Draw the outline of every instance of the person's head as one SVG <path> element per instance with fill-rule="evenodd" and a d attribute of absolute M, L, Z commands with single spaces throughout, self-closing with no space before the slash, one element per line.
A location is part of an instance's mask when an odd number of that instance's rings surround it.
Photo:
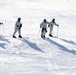
<path fill-rule="evenodd" d="M 46 23 L 46 19 L 42 20 Z"/>
<path fill-rule="evenodd" d="M 20 23 L 21 18 L 19 16 L 18 20 Z"/>
<path fill-rule="evenodd" d="M 52 22 L 55 23 L 55 19 L 53 17 Z"/>

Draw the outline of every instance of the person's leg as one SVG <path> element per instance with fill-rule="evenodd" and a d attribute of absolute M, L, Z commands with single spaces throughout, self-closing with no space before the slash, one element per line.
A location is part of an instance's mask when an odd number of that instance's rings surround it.
<path fill-rule="evenodd" d="M 51 26 L 49 32 L 50 30 L 49 35 L 49 36 L 53 37 L 52 34 L 52 32 L 53 28 Z"/>
<path fill-rule="evenodd" d="M 43 38 L 43 32 L 41 30 L 41 38 Z"/>
<path fill-rule="evenodd" d="M 22 38 L 21 33 L 21 29 L 18 29 L 19 37 L 20 38 Z"/>
<path fill-rule="evenodd" d="M 16 35 L 17 29 L 18 28 L 16 28 L 13 34 L 13 37 L 16 38 L 15 33 Z"/>
<path fill-rule="evenodd" d="M 43 38 L 45 38 L 46 31 L 44 29 L 43 34 Z"/>
<path fill-rule="evenodd" d="M 44 36 L 44 28 L 42 28 L 41 33 L 41 38 L 45 37 Z"/>

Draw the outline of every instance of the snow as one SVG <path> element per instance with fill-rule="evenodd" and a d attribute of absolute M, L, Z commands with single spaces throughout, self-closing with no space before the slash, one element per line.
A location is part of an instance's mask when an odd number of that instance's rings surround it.
<path fill-rule="evenodd" d="M 3 22 L 3 25 L 0 25 L 0 75 L 76 75 L 76 31 L 76 8 L 75 10 L 76 1 L 74 0 L 36 0 L 11 0 L 13 1 L 7 0 L 0 0 L 0 22 Z M 59 24 L 59 28 L 58 31 L 56 26 L 54 26 L 54 30 L 53 32 L 54 36 L 57 36 L 57 30 L 58 32 L 58 38 L 52 38 L 48 36 L 49 32 L 49 28 L 48 27 L 48 32 L 45 36 L 50 38 L 48 39 L 43 40 L 40 36 L 39 27 L 44 18 L 45 18 L 49 21 L 51 21 L 53 17 L 54 18 L 56 19 L 56 23 Z M 21 17 L 23 26 L 22 29 L 22 34 L 23 38 L 18 38 L 18 34 L 16 35 L 17 37 L 16 39 L 12 38 L 12 35 L 14 31 L 14 26 L 16 21 L 18 17 Z M 39 32 L 39 36 L 38 34 Z"/>

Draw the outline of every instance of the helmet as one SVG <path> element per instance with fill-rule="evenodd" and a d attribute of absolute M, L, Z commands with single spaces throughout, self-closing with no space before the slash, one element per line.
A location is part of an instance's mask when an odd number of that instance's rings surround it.
<path fill-rule="evenodd" d="M 46 22 L 46 19 L 44 19 L 44 22 Z"/>
<path fill-rule="evenodd" d="M 55 22 L 55 19 L 53 17 L 52 21 Z"/>
<path fill-rule="evenodd" d="M 18 19 L 19 20 L 21 20 L 20 16 Z"/>

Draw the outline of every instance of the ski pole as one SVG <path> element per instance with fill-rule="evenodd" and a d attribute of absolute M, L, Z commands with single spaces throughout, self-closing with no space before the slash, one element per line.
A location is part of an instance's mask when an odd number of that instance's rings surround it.
<path fill-rule="evenodd" d="M 2 24 L 3 26 L 3 30 L 5 34 L 5 32 L 4 25 Z"/>
<path fill-rule="evenodd" d="M 41 29 L 40 27 L 37 37 L 38 37 L 41 30 Z"/>
<path fill-rule="evenodd" d="M 0 28 L 1 28 L 1 24 L 3 26 L 3 30 L 5 34 L 4 26 L 3 23 L 0 23 Z M 0 30 L 1 30 L 1 29 L 0 29 Z"/>
<path fill-rule="evenodd" d="M 54 29 L 52 32 L 52 33 L 54 37 Z"/>
<path fill-rule="evenodd" d="M 58 25 L 57 28 L 57 36 L 58 38 L 59 27 Z"/>

